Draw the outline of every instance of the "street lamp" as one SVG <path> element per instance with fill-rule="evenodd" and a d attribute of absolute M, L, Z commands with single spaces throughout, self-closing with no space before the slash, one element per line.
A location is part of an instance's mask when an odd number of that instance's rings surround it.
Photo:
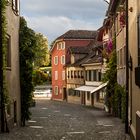
<path fill-rule="evenodd" d="M 128 112 L 129 102 L 128 104 L 129 100 L 129 49 L 128 51 L 129 43 L 129 33 L 128 28 L 129 30 L 128 15 L 128 0 L 125 1 L 126 8 L 125 6 L 126 12 L 126 59 L 125 57 L 126 61 L 126 88 L 125 86 L 126 94 L 126 113 L 125 128 L 125 132 L 128 133 L 129 131 L 128 127 L 129 127 L 128 119 L 129 121 L 128 117 L 129 113 Z"/>
<path fill-rule="evenodd" d="M 103 0 L 108 4 L 110 4 L 110 0 Z"/>

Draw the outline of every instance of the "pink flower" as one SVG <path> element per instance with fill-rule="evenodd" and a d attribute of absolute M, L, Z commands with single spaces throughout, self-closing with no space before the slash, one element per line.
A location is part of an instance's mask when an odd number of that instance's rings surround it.
<path fill-rule="evenodd" d="M 110 53 L 111 52 L 113 48 L 113 44 L 111 39 L 109 39 L 107 47 L 107 52 Z"/>

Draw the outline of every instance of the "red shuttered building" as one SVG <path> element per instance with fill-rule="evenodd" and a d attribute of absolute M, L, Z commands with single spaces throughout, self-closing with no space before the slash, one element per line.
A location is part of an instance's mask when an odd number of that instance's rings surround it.
<path fill-rule="evenodd" d="M 51 49 L 52 61 L 52 99 L 55 100 L 67 100 L 66 85 L 66 76 L 67 78 L 66 74 L 65 65 L 70 62 L 70 57 L 67 51 L 69 47 L 79 46 L 83 47 L 88 46 L 88 45 L 90 42 L 95 40 L 97 31 L 79 30 L 70 30 L 56 39 Z"/>

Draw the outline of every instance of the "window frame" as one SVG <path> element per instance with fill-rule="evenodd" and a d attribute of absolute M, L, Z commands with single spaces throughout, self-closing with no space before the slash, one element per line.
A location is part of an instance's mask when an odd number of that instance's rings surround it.
<path fill-rule="evenodd" d="M 58 71 L 55 71 L 55 75 L 54 76 L 55 78 L 53 79 L 58 80 Z"/>
<path fill-rule="evenodd" d="M 12 62 L 11 59 L 11 48 L 12 50 L 11 45 L 11 37 L 8 33 L 6 37 L 7 41 L 7 46 L 6 50 L 7 48 L 6 55 L 6 67 L 7 69 L 11 69 Z"/>
<path fill-rule="evenodd" d="M 58 56 L 54 56 L 54 65 L 58 65 Z M 56 61 L 57 59 L 57 63 Z"/>
<path fill-rule="evenodd" d="M 65 71 L 62 71 L 62 80 L 65 80 Z"/>
<path fill-rule="evenodd" d="M 90 101 L 90 92 L 87 92 L 87 100 Z"/>
<path fill-rule="evenodd" d="M 138 66 L 140 66 L 140 13 L 138 16 L 138 31 L 137 29 L 138 33 L 138 47 L 137 45 L 138 52 L 137 50 L 138 54 L 137 53 L 138 57 L 138 59 L 137 57 L 138 61 Z"/>
<path fill-rule="evenodd" d="M 64 65 L 65 65 L 65 55 L 62 55 L 61 58 L 61 64 Z"/>
<path fill-rule="evenodd" d="M 54 94 L 57 95 L 59 94 L 58 91 L 59 91 L 58 86 L 55 86 L 54 89 Z M 57 92 L 56 92 L 56 91 L 57 91 Z"/>
<path fill-rule="evenodd" d="M 65 42 L 63 40 L 61 48 L 63 51 L 65 48 Z"/>

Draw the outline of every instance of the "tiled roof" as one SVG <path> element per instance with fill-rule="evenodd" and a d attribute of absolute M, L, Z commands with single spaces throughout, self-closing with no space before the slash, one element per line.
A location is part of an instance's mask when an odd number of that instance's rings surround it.
<path fill-rule="evenodd" d="M 71 66 L 76 67 L 80 66 L 84 64 L 99 63 L 103 62 L 102 61 L 102 53 L 101 55 L 102 47 L 102 43 L 97 41 L 96 43 L 92 43 L 88 46 L 87 47 L 88 49 L 85 51 L 88 52 L 86 51 L 90 52 L 83 58 L 78 60 L 73 64 L 69 64 L 66 66 Z M 99 52 L 98 56 L 97 54 L 96 56 L 96 50 L 100 51 Z M 83 48 L 85 48 L 86 50 L 86 47 Z"/>
<path fill-rule="evenodd" d="M 101 50 L 103 45 L 103 43 L 99 41 L 91 41 L 91 42 L 88 46 L 89 50 L 90 49 L 89 53 L 94 53 L 92 52 L 96 49 Z"/>
<path fill-rule="evenodd" d="M 83 66 L 85 64 L 97 63 L 101 63 L 102 61 L 102 56 L 100 55 L 95 55 L 97 56 L 93 56 L 87 59 L 83 62 Z"/>
<path fill-rule="evenodd" d="M 97 31 L 83 30 L 70 30 L 68 31 L 62 35 L 57 38 L 56 40 L 61 39 L 95 39 L 96 37 Z"/>
<path fill-rule="evenodd" d="M 89 52 L 89 48 L 87 46 L 83 47 L 79 46 L 71 46 L 70 48 L 69 46 L 69 51 L 73 54 L 88 54 Z"/>

